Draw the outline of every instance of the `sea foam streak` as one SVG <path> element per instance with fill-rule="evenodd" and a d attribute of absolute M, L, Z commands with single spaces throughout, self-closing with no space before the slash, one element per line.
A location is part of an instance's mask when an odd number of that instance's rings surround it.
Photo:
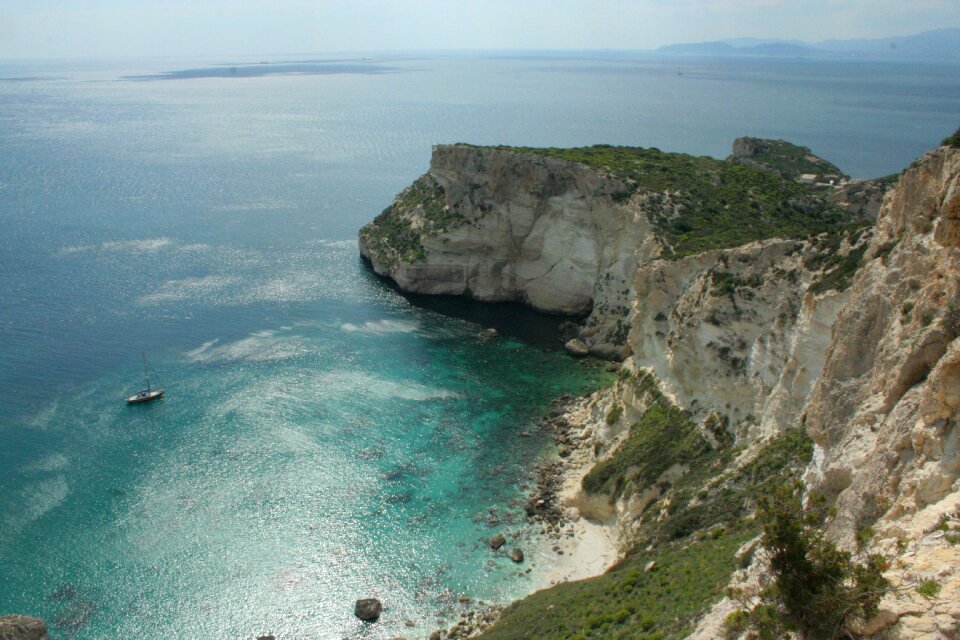
<path fill-rule="evenodd" d="M 395 333 L 410 333 L 419 330 L 419 324 L 409 321 L 405 321 L 384 319 L 377 321 L 367 321 L 360 325 L 352 323 L 345 323 L 340 326 L 341 330 L 350 333 L 386 334 Z"/>
<path fill-rule="evenodd" d="M 164 302 L 199 299 L 197 298 L 214 299 L 223 297 L 226 291 L 241 284 L 242 280 L 238 277 L 232 276 L 210 275 L 202 277 L 187 278 L 178 280 L 169 280 L 163 283 L 158 291 L 139 297 L 136 301 L 142 305 L 158 304 Z"/>
<path fill-rule="evenodd" d="M 61 248 L 61 254 L 71 254 L 97 251 L 143 253 L 152 253 L 170 246 L 174 243 L 170 238 L 164 237 L 118 241 L 108 241 L 95 245 L 84 245 Z"/>
<path fill-rule="evenodd" d="M 283 360 L 302 355 L 306 351 L 305 346 L 301 340 L 295 336 L 280 336 L 277 331 L 269 330 L 264 330 L 250 334 L 245 338 L 218 346 L 214 346 L 219 342 L 219 338 L 204 343 L 199 347 L 183 354 L 195 362 L 221 362 L 244 361 L 259 362 Z"/>

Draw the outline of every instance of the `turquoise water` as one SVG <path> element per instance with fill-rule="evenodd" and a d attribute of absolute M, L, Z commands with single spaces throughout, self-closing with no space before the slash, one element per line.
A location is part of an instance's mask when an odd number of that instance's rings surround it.
<path fill-rule="evenodd" d="M 355 232 L 428 166 L 430 144 L 451 141 L 559 146 L 608 142 L 724 156 L 737 134 L 783 137 L 807 145 L 857 176 L 881 175 L 901 168 L 960 124 L 960 89 L 956 67 L 781 61 L 725 61 L 571 56 L 527 57 L 399 57 L 321 66 L 291 57 L 285 74 L 230 72 L 237 60 L 1 64 L 0 86 L 0 610 L 36 614 L 55 622 L 52 638 L 249 638 L 269 631 L 291 638 L 422 636 L 453 614 L 457 595 L 503 602 L 529 591 L 535 578 L 485 549 L 490 509 L 499 510 L 512 528 L 528 469 L 551 445 L 534 421 L 557 394 L 586 392 L 606 375 L 557 353 L 553 321 L 511 308 L 407 300 L 369 274 L 357 257 Z M 121 397 L 139 388 L 141 351 L 146 351 L 169 395 L 150 405 L 126 407 Z M 381 623 L 364 628 L 351 615 L 355 597 L 379 595 L 388 605 Z M 505 334 L 500 341 L 481 342 L 475 333 L 492 324 Z M 548 561 L 530 552 L 531 563 L 542 568 Z"/>

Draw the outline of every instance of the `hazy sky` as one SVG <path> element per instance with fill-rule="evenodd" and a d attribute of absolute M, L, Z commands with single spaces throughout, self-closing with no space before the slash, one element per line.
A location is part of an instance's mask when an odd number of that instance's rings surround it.
<path fill-rule="evenodd" d="M 538 49 L 591 48 L 644 49 L 671 43 L 745 36 L 792 38 L 807 40 L 905 35 L 929 29 L 960 26 L 960 0 L 393 0 L 0 0 L 0 58 L 51 58 L 93 56 L 159 56 L 444 49 Z"/>

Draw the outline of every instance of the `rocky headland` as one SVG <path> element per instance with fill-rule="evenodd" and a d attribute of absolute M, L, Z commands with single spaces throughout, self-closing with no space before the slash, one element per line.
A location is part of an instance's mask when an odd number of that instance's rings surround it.
<path fill-rule="evenodd" d="M 737 638 L 755 633 L 741 624 L 753 593 L 772 579 L 756 513 L 759 503 L 777 487 L 801 480 L 808 501 L 820 496 L 831 509 L 823 524 L 825 537 L 854 561 L 879 553 L 889 589 L 867 618 L 849 621 L 836 637 L 953 638 L 960 626 L 960 430 L 960 148 L 955 135 L 896 177 L 856 182 L 809 150 L 781 141 L 740 138 L 726 161 L 635 148 L 525 149 L 455 145 L 435 147 L 430 169 L 360 233 L 360 251 L 374 269 L 408 291 L 466 295 L 482 300 L 513 300 L 579 319 L 578 338 L 593 355 L 622 362 L 615 384 L 569 406 L 558 477 L 529 507 L 561 522 L 580 522 L 614 531 L 619 560 L 599 576 L 546 588 L 506 608 L 484 638 Z M 575 563 L 603 545 L 584 526 L 571 536 L 566 555 Z"/>

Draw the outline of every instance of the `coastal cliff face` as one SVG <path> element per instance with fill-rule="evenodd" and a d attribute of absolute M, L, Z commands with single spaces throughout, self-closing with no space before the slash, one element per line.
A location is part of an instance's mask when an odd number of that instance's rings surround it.
<path fill-rule="evenodd" d="M 839 309 L 848 296 L 840 282 L 831 287 L 826 277 L 840 268 L 842 260 L 856 259 L 865 247 L 867 233 L 831 239 L 835 247 L 825 248 L 825 238 L 810 241 L 772 240 L 723 251 L 710 251 L 677 261 L 655 261 L 642 265 L 635 274 L 637 297 L 632 309 L 629 341 L 635 365 L 651 370 L 673 401 L 702 420 L 711 415 L 719 417 L 736 438 L 745 444 L 797 425 L 801 410 L 822 367 L 829 331 Z"/>
<path fill-rule="evenodd" d="M 699 614 L 726 582 L 742 589 L 761 584 L 768 569 L 751 515 L 771 483 L 802 477 L 808 494 L 821 493 L 836 510 L 826 534 L 852 553 L 879 552 L 891 561 L 885 577 L 896 587 L 882 600 L 880 614 L 855 631 L 857 635 L 891 638 L 954 637 L 960 627 L 960 295 L 960 148 L 945 145 L 916 161 L 889 191 L 890 179 L 842 184 L 808 196 L 791 194 L 781 215 L 814 210 L 813 219 L 825 219 L 824 201 L 842 212 L 841 225 L 784 226 L 788 233 L 751 242 L 721 242 L 718 248 L 676 251 L 691 202 L 680 187 L 654 198 L 630 179 L 566 161 L 501 150 L 440 146 L 425 181 L 442 189 L 444 210 L 456 218 L 439 231 L 401 196 L 383 215 L 422 230 L 420 248 L 405 257 L 390 249 L 375 225 L 361 233 L 361 249 L 375 268 L 409 290 L 466 294 L 485 299 L 515 299 L 559 313 L 593 310 L 581 333 L 601 354 L 625 356 L 616 384 L 582 401 L 575 417 L 583 486 L 566 500 L 574 515 L 611 523 L 629 556 L 596 582 L 596 599 L 612 598 L 610 619 L 640 621 L 627 605 L 662 608 L 664 619 L 645 617 L 651 633 L 699 638 L 738 637 L 723 625 L 739 603 L 722 598 L 691 627 L 675 622 Z M 729 163 L 790 181 L 802 166 L 837 169 L 800 148 L 776 141 L 740 140 Z M 633 589 L 659 564 L 668 572 L 685 552 L 703 575 L 725 582 L 691 586 L 687 598 L 674 592 L 651 604 Z M 488 637 L 511 638 L 511 629 L 579 601 L 564 591 L 542 592 L 507 609 Z M 575 615 L 568 615 L 543 637 L 559 637 L 578 628 Z M 567 277 L 526 277 L 558 268 Z M 588 620 L 606 620 L 595 611 Z"/>
<path fill-rule="evenodd" d="M 590 316 L 589 324 L 593 327 L 593 351 L 609 357 L 619 354 L 626 334 L 626 313 L 633 297 L 632 277 L 638 254 L 656 255 L 660 250 L 636 204 L 623 201 L 629 187 L 621 180 L 563 160 L 522 155 L 504 150 L 455 145 L 435 147 L 429 172 L 405 191 L 360 236 L 360 251 L 378 274 L 391 277 L 403 290 L 420 293 L 466 295 L 485 301 L 520 301 L 547 313 Z"/>
<path fill-rule="evenodd" d="M 838 514 L 831 532 L 838 540 L 849 542 L 865 531 L 873 533 L 872 547 L 893 554 L 897 544 L 908 546 L 900 561 L 904 568 L 892 576 L 898 585 L 930 580 L 940 585 L 936 599 L 918 598 L 913 590 L 889 596 L 883 604 L 901 637 L 917 637 L 936 628 L 940 633 L 955 633 L 960 619 L 960 535 L 956 534 L 960 509 L 960 255 L 960 148 L 942 147 L 918 160 L 904 175 L 881 209 L 874 238 L 866 254 L 867 263 L 854 277 L 850 298 L 835 322 L 822 373 L 806 408 L 806 427 L 818 448 L 807 477 L 807 484 L 834 499 Z"/>
<path fill-rule="evenodd" d="M 832 323 L 825 324 L 818 332 L 829 337 L 807 401 L 794 413 L 815 443 L 814 456 L 803 477 L 808 491 L 824 494 L 836 510 L 827 533 L 839 544 L 855 552 L 876 552 L 891 560 L 886 576 L 894 588 L 881 601 L 879 614 L 858 630 L 858 635 L 891 638 L 952 638 L 960 627 L 960 432 L 960 241 L 957 231 L 960 214 L 960 149 L 944 146 L 913 163 L 884 201 L 871 242 Z M 701 622 L 693 637 L 707 639 L 723 633 L 723 619 L 737 607 L 724 599 Z M 741 588 L 758 583 L 766 569 L 762 561 L 734 576 L 734 585 Z"/>
<path fill-rule="evenodd" d="M 486 301 L 520 301 L 547 313 L 587 316 L 579 336 L 594 355 L 620 360 L 628 355 L 627 337 L 631 306 L 636 299 L 636 269 L 658 258 L 679 259 L 715 247 L 735 247 L 753 239 L 806 236 L 837 227 L 855 218 L 842 212 L 851 203 L 835 201 L 838 195 L 802 185 L 760 164 L 764 160 L 782 167 L 811 163 L 833 167 L 802 148 L 778 142 L 777 151 L 745 164 L 637 148 L 597 147 L 569 150 L 500 148 L 453 145 L 435 147 L 429 170 L 358 234 L 361 254 L 377 273 L 393 279 L 402 290 L 420 293 L 464 295 Z"/>

